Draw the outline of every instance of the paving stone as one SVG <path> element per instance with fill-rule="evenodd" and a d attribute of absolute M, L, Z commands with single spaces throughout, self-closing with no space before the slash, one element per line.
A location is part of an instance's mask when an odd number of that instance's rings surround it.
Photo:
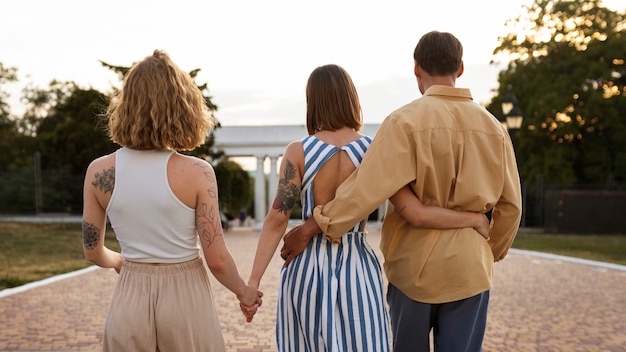
<path fill-rule="evenodd" d="M 484 352 L 579 351 L 626 352 L 626 270 L 603 267 L 554 258 L 547 258 L 523 251 L 510 253 L 504 260 L 495 264 L 494 281 L 488 316 L 488 324 L 483 348 Z M 97 268 L 71 277 L 0 298 L 0 351 L 40 352 L 47 351 L 97 351 L 101 350 L 103 327 L 117 277 L 116 271 Z M 265 301 L 252 322 L 247 324 L 240 311 L 236 297 L 212 278 L 212 289 L 228 351 L 241 352 L 264 352 L 275 351 L 275 317 L 279 274 L 283 260 L 276 253 L 261 283 Z M 257 245 L 258 233 L 248 228 L 233 228 L 226 235 L 227 242 L 243 277 L 247 280 Z M 371 229 L 368 239 L 379 256 L 379 232 Z"/>

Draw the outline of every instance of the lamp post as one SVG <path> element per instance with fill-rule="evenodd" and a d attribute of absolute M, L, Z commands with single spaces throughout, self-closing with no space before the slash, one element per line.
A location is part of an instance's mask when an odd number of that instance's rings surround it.
<path fill-rule="evenodd" d="M 504 96 L 502 102 L 502 109 L 504 116 L 508 115 L 509 112 L 518 104 L 518 100 L 517 99 L 513 93 L 511 85 L 508 85 L 508 89 L 506 94 Z"/>
<path fill-rule="evenodd" d="M 518 101 L 513 92 L 510 84 L 507 91 L 507 92 L 504 96 L 502 102 L 502 110 L 503 114 L 500 121 L 505 127 L 509 133 L 509 135 L 515 151 L 514 136 L 515 131 L 521 128 L 523 120 L 523 114 L 518 105 Z M 522 216 L 520 224 L 522 226 L 526 226 L 526 183 L 522 182 Z"/>
<path fill-rule="evenodd" d="M 501 119 L 501 123 L 506 127 L 509 132 L 511 138 L 513 141 L 513 131 L 520 129 L 523 121 L 523 114 L 518 105 L 518 101 L 514 94 L 510 85 L 509 86 L 507 92 L 504 96 L 502 102 L 502 110 L 503 114 Z"/>

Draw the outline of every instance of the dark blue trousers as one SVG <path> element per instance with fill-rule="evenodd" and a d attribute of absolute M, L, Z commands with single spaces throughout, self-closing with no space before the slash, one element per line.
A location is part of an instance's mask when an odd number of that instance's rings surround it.
<path fill-rule="evenodd" d="M 482 343 L 485 332 L 489 297 L 489 290 L 477 295 L 466 299 L 447 303 L 435 304 L 428 304 L 415 301 L 408 297 L 393 285 L 389 283 L 387 295 L 390 311 L 390 316 L 393 338 L 393 352 L 426 352 L 430 351 L 429 333 L 433 331 L 434 352 L 482 352 Z"/>

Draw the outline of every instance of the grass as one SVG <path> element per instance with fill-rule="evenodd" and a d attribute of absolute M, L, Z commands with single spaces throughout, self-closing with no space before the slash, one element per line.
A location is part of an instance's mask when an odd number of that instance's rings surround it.
<path fill-rule="evenodd" d="M 604 262 L 623 265 L 626 265 L 626 235 L 622 235 L 562 234 L 528 233 L 519 233 L 516 238 L 513 244 L 513 248 L 561 255 Z"/>
<path fill-rule="evenodd" d="M 93 265 L 83 258 L 81 224 L 39 224 L 0 222 L 0 290 L 7 288 L 19 286 L 30 282 L 73 271 Z M 119 251 L 119 245 L 112 231 L 108 230 L 106 236 L 106 245 L 110 248 Z"/>
<path fill-rule="evenodd" d="M 41 224 L 0 222 L 0 290 L 17 286 L 87 267 L 93 264 L 84 259 L 82 248 L 81 225 L 68 223 L 62 224 Z M 626 235 L 575 235 L 532 233 L 520 232 L 513 243 L 514 248 L 550 253 L 617 264 L 626 265 Z M 110 229 L 106 233 L 106 246 L 119 252 L 119 245 Z"/>

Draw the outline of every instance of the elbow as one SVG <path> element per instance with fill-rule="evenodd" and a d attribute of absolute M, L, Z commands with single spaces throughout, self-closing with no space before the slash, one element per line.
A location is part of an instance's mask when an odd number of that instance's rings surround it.
<path fill-rule="evenodd" d="M 97 252 L 96 251 L 84 249 L 83 251 L 84 253 L 84 258 L 88 261 L 92 263 L 97 265 L 99 256 Z"/>
<path fill-rule="evenodd" d="M 415 215 L 417 216 L 410 217 L 406 219 L 408 223 L 415 227 L 421 228 L 430 227 L 431 225 L 430 220 L 423 216 Z"/>
<path fill-rule="evenodd" d="M 207 260 L 207 265 L 210 270 L 215 276 L 219 276 L 219 274 L 225 272 L 227 269 L 227 261 L 223 258 L 212 258 L 209 260 Z"/>

